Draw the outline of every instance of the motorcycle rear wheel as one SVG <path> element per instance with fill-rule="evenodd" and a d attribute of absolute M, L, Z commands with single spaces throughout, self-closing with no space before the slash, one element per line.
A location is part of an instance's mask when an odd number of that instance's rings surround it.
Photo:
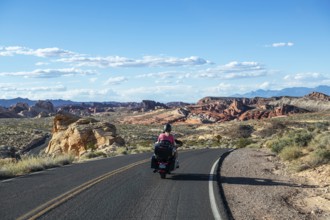
<path fill-rule="evenodd" d="M 165 172 L 161 172 L 160 175 L 161 179 L 165 179 L 166 177 L 166 173 Z"/>

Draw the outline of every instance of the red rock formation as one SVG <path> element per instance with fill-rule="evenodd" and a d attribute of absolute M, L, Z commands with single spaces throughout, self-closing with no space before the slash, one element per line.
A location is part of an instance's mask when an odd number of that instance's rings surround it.
<path fill-rule="evenodd" d="M 313 92 L 309 94 L 305 96 L 305 97 L 316 100 L 326 101 L 330 101 L 330 96 L 327 95 L 319 92 Z"/>

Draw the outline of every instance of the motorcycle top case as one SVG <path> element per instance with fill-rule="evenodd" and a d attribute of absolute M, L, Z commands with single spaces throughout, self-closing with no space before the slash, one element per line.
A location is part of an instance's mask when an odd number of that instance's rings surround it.
<path fill-rule="evenodd" d="M 173 155 L 173 147 L 170 143 L 166 141 L 163 141 L 156 144 L 155 144 L 154 148 L 154 152 L 157 157 L 165 160 L 171 158 Z"/>

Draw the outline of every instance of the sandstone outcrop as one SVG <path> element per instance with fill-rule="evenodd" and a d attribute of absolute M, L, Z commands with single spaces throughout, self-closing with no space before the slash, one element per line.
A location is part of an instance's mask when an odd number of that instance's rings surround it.
<path fill-rule="evenodd" d="M 117 135 L 116 131 L 116 127 L 112 124 L 105 122 L 101 122 L 91 118 L 81 118 L 72 114 L 62 111 L 54 117 L 53 134 L 52 138 L 50 141 L 46 150 L 46 154 L 57 154 L 70 153 L 75 155 L 80 156 L 88 150 L 93 150 L 111 148 L 113 145 L 118 146 L 122 146 L 126 143 L 121 137 Z"/>
<path fill-rule="evenodd" d="M 187 116 L 189 113 L 189 111 L 178 108 L 180 109 L 158 109 L 154 111 L 150 111 L 142 114 L 131 116 L 124 116 L 126 117 L 121 120 L 121 123 L 126 124 L 142 124 L 146 125 L 151 124 L 159 124 L 172 123 L 180 121 L 185 120 Z"/>

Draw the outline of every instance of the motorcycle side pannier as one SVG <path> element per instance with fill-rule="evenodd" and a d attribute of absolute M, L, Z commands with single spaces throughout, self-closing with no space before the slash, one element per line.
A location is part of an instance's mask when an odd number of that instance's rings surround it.
<path fill-rule="evenodd" d="M 151 159 L 151 168 L 155 169 L 158 168 L 157 161 L 154 155 L 153 155 Z"/>

